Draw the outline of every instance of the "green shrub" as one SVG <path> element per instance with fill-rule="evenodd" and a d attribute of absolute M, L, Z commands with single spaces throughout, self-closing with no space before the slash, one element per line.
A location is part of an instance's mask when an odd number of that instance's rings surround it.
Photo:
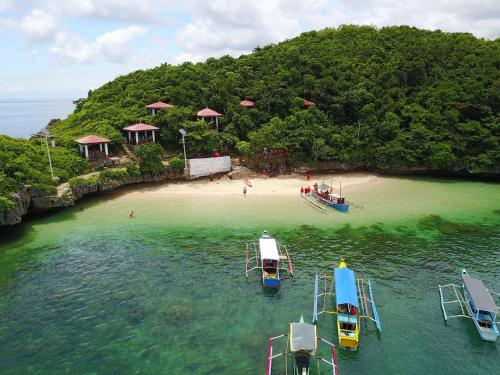
<path fill-rule="evenodd" d="M 86 178 L 80 176 L 72 178 L 69 180 L 69 184 L 72 189 L 82 186 L 84 186 L 93 185 L 97 183 L 98 176 L 97 175 Z"/>
<path fill-rule="evenodd" d="M 113 180 L 117 180 L 128 176 L 127 170 L 123 169 L 107 169 L 101 172 L 100 171 L 99 179 L 102 181 L 107 182 Z"/>
<path fill-rule="evenodd" d="M 12 209 L 15 207 L 15 203 L 12 200 L 12 199 L 2 196 L 0 196 L 0 212 L 3 211 L 7 211 Z"/>
<path fill-rule="evenodd" d="M 55 195 L 57 194 L 57 189 L 55 186 L 46 184 L 36 183 L 35 184 L 31 184 L 30 187 L 35 190 L 39 191 L 42 195 L 46 196 Z"/>
<path fill-rule="evenodd" d="M 182 157 L 177 156 L 173 156 L 169 161 L 169 164 L 171 168 L 175 171 L 179 172 L 183 172 L 185 167 L 185 162 Z"/>
<path fill-rule="evenodd" d="M 129 176 L 137 176 L 141 175 L 141 171 L 139 166 L 135 164 L 131 163 L 128 163 L 126 166 L 126 170 Z"/>
<path fill-rule="evenodd" d="M 164 152 L 163 148 L 159 144 L 153 143 L 149 144 L 143 144 L 136 148 L 135 155 L 139 158 L 139 162 L 140 168 L 142 173 L 149 173 L 154 174 L 160 172 L 163 168 L 161 157 Z"/>
<path fill-rule="evenodd" d="M 240 155 L 245 156 L 250 156 L 254 153 L 253 152 L 252 148 L 249 142 L 243 141 L 239 141 L 236 145 L 236 149 Z"/>

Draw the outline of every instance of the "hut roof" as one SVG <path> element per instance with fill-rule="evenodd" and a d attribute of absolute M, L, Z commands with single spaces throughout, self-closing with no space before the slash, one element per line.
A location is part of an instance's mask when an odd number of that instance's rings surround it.
<path fill-rule="evenodd" d="M 304 99 L 304 105 L 309 107 L 310 106 L 314 106 L 317 104 L 313 102 L 306 99 Z"/>
<path fill-rule="evenodd" d="M 174 107 L 172 104 L 166 103 L 159 101 L 148 105 L 146 105 L 147 110 L 148 109 L 159 109 L 170 108 Z"/>
<path fill-rule="evenodd" d="M 159 128 L 151 125 L 149 124 L 142 123 L 139 123 L 123 128 L 123 130 L 130 131 L 137 131 L 135 132 L 144 131 L 150 131 L 159 130 Z"/>
<path fill-rule="evenodd" d="M 255 106 L 255 102 L 248 100 L 244 100 L 240 102 L 240 105 L 246 107 L 251 107 Z"/>
<path fill-rule="evenodd" d="M 95 135 L 89 135 L 75 140 L 76 143 L 81 144 L 85 144 L 89 145 L 90 144 L 95 144 L 108 143 L 112 142 L 108 139 Z"/>
<path fill-rule="evenodd" d="M 207 107 L 198 112 L 197 115 L 199 117 L 208 117 L 206 118 L 214 117 L 218 117 L 223 115 Z"/>

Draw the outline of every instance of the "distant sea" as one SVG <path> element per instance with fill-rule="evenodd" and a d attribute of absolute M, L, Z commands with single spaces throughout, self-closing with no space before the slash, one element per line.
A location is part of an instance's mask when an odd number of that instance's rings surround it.
<path fill-rule="evenodd" d="M 62 119 L 66 118 L 74 109 L 74 105 L 71 99 L 0 99 L 0 134 L 4 134 L 15 137 L 29 138 L 29 136 L 45 127 L 51 119 L 57 118 Z"/>

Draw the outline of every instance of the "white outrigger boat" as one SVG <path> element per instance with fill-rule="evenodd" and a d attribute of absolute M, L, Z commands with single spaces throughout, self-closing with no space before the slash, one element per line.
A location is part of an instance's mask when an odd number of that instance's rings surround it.
<path fill-rule="evenodd" d="M 264 287 L 275 288 L 279 288 L 282 276 L 280 271 L 286 271 L 288 275 L 293 276 L 293 266 L 286 246 L 282 246 L 265 230 L 259 240 L 258 245 L 254 242 L 246 242 L 246 256 L 245 267 L 246 277 L 248 277 L 250 271 L 260 269 L 262 273 L 262 283 Z M 250 256 L 251 249 L 254 255 Z M 254 263 L 253 267 L 250 266 L 253 261 Z"/>
<path fill-rule="evenodd" d="M 273 360 L 279 357 L 284 357 L 284 374 L 303 375 L 310 375 L 314 374 L 321 375 L 320 363 L 326 364 L 330 369 L 329 374 L 338 375 L 337 358 L 335 345 L 317 335 L 317 329 L 316 325 L 304 322 L 302 315 L 298 323 L 290 323 L 289 332 L 283 334 L 278 336 L 269 338 L 268 349 L 268 353 L 266 365 L 266 375 L 273 375 Z M 319 342 L 325 344 L 331 355 L 331 360 L 327 359 L 317 353 Z M 276 348 L 274 348 L 274 341 L 284 338 L 287 338 L 285 350 L 277 352 Z M 293 361 L 287 361 L 291 355 Z M 291 366 L 293 372 L 288 372 Z M 278 373 L 283 374 L 283 370 Z"/>
<path fill-rule="evenodd" d="M 487 289 L 482 280 L 471 277 L 464 268 L 462 271 L 462 285 L 448 284 L 443 286 L 439 285 L 441 305 L 444 317 L 446 321 L 450 318 L 461 317 L 472 319 L 481 338 L 486 341 L 496 341 L 499 335 L 497 316 L 500 312 L 493 299 L 491 293 L 498 294 Z M 449 304 L 458 304 L 462 312 L 454 315 L 449 315 L 445 307 Z M 445 300 L 444 293 L 447 290 L 452 290 L 455 299 L 451 300 Z"/>

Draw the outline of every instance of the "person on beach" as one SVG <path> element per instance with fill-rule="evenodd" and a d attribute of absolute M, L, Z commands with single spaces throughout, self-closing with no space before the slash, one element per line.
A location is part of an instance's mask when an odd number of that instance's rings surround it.
<path fill-rule="evenodd" d="M 301 195 L 305 194 L 304 193 L 304 187 L 301 187 L 300 192 Z M 306 192 L 307 194 L 307 191 Z"/>
<path fill-rule="evenodd" d="M 245 187 L 243 187 L 243 192 L 244 196 L 246 196 L 247 190 L 247 188 Z"/>
<path fill-rule="evenodd" d="M 134 218 L 135 216 L 135 214 L 133 210 L 131 210 L 128 215 L 130 219 L 131 218 Z"/>

